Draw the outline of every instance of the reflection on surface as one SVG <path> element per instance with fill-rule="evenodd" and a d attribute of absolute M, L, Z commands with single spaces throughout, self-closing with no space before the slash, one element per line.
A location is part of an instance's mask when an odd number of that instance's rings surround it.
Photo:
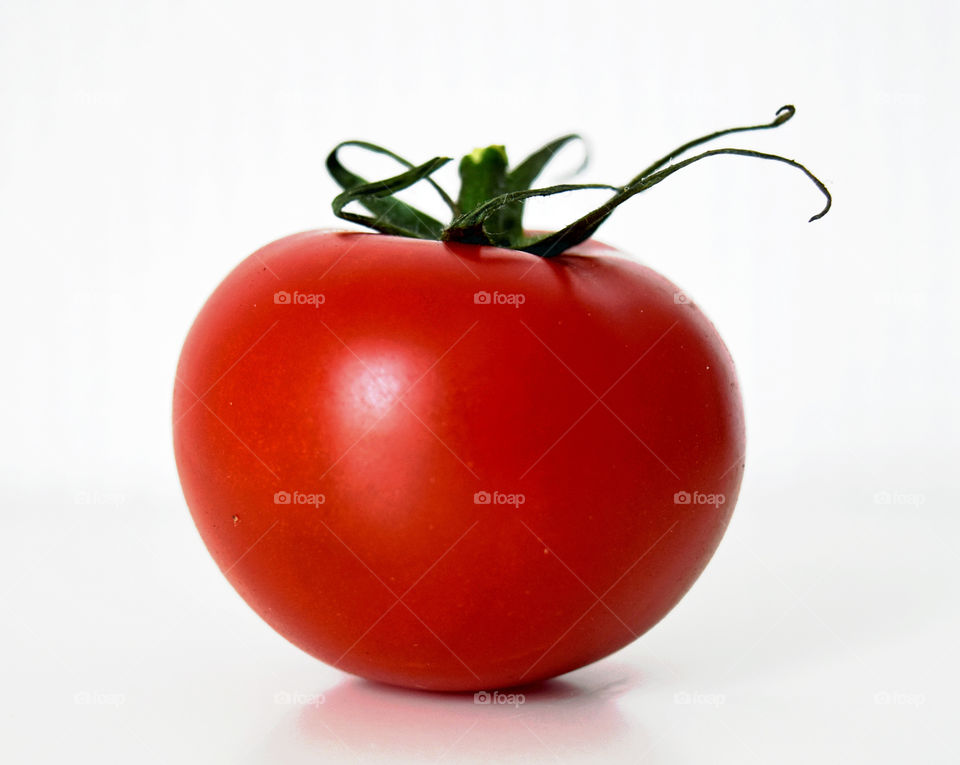
<path fill-rule="evenodd" d="M 605 753 L 622 753 L 628 736 L 630 749 L 640 756 L 650 744 L 643 730 L 626 720 L 618 707 L 618 697 L 640 682 L 624 665 L 601 663 L 558 679 L 504 692 L 504 697 L 478 704 L 473 693 L 445 694 L 411 691 L 350 678 L 291 711 L 258 751 L 254 762 L 399 761 L 511 761 L 522 760 L 605 761 Z"/>
<path fill-rule="evenodd" d="M 376 418 L 382 417 L 392 406 L 397 396 L 404 392 L 402 382 L 395 368 L 395 364 L 388 359 L 377 359 L 363 365 L 349 382 L 351 392 L 361 410 Z"/>
<path fill-rule="evenodd" d="M 344 437 L 355 439 L 368 429 L 384 420 L 398 408 L 398 401 L 408 389 L 415 379 L 407 359 L 382 349 L 376 352 L 361 348 L 358 355 L 346 352 L 333 373 L 333 389 L 336 400 L 328 412 L 329 415 L 337 415 L 344 429 Z"/>

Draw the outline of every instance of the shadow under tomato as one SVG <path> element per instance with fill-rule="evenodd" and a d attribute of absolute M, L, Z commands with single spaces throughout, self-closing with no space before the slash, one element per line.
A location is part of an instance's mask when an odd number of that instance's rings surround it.
<path fill-rule="evenodd" d="M 274 732 L 261 755 L 263 761 L 314 762 L 330 758 L 367 761 L 448 760 L 509 761 L 519 759 L 602 759 L 605 752 L 622 752 L 627 735 L 633 751 L 644 751 L 647 738 L 643 731 L 628 723 L 618 707 L 618 698 L 640 682 L 631 669 L 617 664 L 587 668 L 558 679 L 484 695 L 414 691 L 352 678 L 317 696 L 317 702 L 302 706 Z"/>

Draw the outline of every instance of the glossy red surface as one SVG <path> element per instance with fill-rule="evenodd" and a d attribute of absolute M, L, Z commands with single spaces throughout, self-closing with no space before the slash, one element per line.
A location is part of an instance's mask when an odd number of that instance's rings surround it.
<path fill-rule="evenodd" d="M 731 358 L 709 320 L 665 278 L 594 242 L 549 261 L 514 251 L 356 233 L 314 231 L 276 241 L 242 262 L 220 285 L 202 309 L 184 344 L 174 395 L 174 446 L 184 493 L 200 534 L 217 563 L 244 599 L 276 630 L 305 651 L 346 671 L 388 683 L 439 690 L 499 689 L 553 676 L 596 660 L 629 643 L 659 621 L 694 583 L 721 539 L 735 504 L 743 470 L 744 430 L 740 398 Z"/>

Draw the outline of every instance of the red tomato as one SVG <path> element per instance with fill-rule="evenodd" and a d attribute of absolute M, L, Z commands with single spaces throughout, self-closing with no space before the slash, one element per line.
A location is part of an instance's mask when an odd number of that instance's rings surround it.
<path fill-rule="evenodd" d="M 710 321 L 665 278 L 592 241 L 550 260 L 511 250 L 359 233 L 313 231 L 278 240 L 243 261 L 212 294 L 190 331 L 180 360 L 174 397 L 175 452 L 184 493 L 203 540 L 228 580 L 263 619 L 295 645 L 342 670 L 388 683 L 434 690 L 496 689 L 555 676 L 595 661 L 630 643 L 660 620 L 692 585 L 715 550 L 731 517 L 743 471 L 744 429 L 741 402 L 731 358 Z"/>

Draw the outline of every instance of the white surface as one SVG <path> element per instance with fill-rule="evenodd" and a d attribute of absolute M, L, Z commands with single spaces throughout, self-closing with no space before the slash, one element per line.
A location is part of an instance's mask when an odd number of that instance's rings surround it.
<path fill-rule="evenodd" d="M 7 291 L 0 305 L 4 349 L 0 563 L 0 757 L 6 762 L 262 762 L 471 760 L 701 762 L 957 762 L 957 696 L 957 397 L 955 75 L 949 46 L 958 38 L 958 10 L 949 3 L 785 2 L 676 7 L 663 3 L 488 3 L 480 10 L 448 3 L 268 4 L 27 3 L 16 0 L 0 11 L 0 248 Z M 337 140 L 355 137 L 381 142 L 416 160 L 504 140 L 515 157 L 564 131 L 579 130 L 592 140 L 594 161 L 585 180 L 621 182 L 674 145 L 711 129 L 767 119 L 785 101 L 799 108 L 788 127 L 723 143 L 782 153 L 807 163 L 835 192 L 835 210 L 820 223 L 805 224 L 821 201 L 803 177 L 779 165 L 725 157 L 688 169 L 619 211 L 601 233 L 683 286 L 714 319 L 738 363 L 748 416 L 748 466 L 740 505 L 719 553 L 695 588 L 661 625 L 616 656 L 529 693 L 520 708 L 473 705 L 472 698 L 410 694 L 353 681 L 298 652 L 269 630 L 235 595 L 202 548 L 179 493 L 170 446 L 169 406 L 178 347 L 203 299 L 234 264 L 259 245 L 290 232 L 333 223 L 323 158 Z M 582 198 L 530 205 L 529 220 L 548 228 L 595 201 Z"/>

